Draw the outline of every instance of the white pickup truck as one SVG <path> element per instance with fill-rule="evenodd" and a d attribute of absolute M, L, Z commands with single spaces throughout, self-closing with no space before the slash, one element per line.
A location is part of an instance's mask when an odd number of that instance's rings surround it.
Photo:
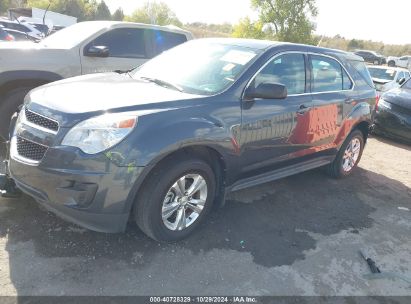
<path fill-rule="evenodd" d="M 7 138 L 10 118 L 22 103 L 26 94 L 32 89 L 41 85 L 66 78 L 85 74 L 123 70 L 128 70 L 139 66 L 150 59 L 166 50 L 183 43 L 194 38 L 191 33 L 175 27 L 169 27 L 123 22 L 99 21 L 77 23 L 48 37 L 37 44 L 30 42 L 3 43 L 0 48 L 0 137 Z"/>
<path fill-rule="evenodd" d="M 387 58 L 387 62 L 388 66 L 393 67 L 400 67 L 404 68 L 409 69 L 411 68 L 411 56 L 407 56 L 397 57 L 391 56 Z"/>

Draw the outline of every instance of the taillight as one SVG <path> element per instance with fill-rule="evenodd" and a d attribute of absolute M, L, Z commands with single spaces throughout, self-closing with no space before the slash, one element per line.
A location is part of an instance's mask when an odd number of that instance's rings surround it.
<path fill-rule="evenodd" d="M 15 40 L 13 36 L 11 35 L 7 35 L 6 38 L 7 41 L 14 41 Z"/>
<path fill-rule="evenodd" d="M 375 111 L 377 111 L 378 110 L 378 106 L 381 96 L 378 92 L 376 98 Z"/>

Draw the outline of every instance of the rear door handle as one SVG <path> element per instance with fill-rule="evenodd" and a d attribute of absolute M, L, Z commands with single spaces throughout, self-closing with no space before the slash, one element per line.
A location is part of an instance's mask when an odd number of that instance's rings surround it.
<path fill-rule="evenodd" d="M 300 106 L 297 112 L 299 114 L 304 114 L 310 110 L 311 108 L 312 107 L 303 104 L 303 105 Z"/>

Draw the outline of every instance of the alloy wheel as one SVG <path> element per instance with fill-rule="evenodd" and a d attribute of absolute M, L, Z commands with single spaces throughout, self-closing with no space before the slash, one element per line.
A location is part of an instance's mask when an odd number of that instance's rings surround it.
<path fill-rule="evenodd" d="M 169 230 L 176 231 L 181 231 L 190 226 L 197 220 L 204 209 L 207 200 L 208 190 L 207 183 L 203 176 L 199 174 L 187 174 L 178 179 L 171 187 L 168 191 L 163 201 L 162 210 L 162 219 L 164 224 Z"/>
<path fill-rule="evenodd" d="M 350 142 L 346 149 L 344 153 L 342 165 L 343 170 L 346 172 L 350 172 L 355 166 L 357 162 L 360 155 L 361 149 L 361 140 L 356 137 L 354 137 Z"/>

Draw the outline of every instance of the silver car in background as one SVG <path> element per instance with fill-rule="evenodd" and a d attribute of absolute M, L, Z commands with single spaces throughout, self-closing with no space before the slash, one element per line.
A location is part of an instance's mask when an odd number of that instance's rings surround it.
<path fill-rule="evenodd" d="M 367 66 L 377 91 L 382 92 L 388 91 L 392 89 L 400 87 L 400 85 L 410 78 L 411 76 L 410 72 L 406 69 L 400 68 L 381 66 Z"/>

